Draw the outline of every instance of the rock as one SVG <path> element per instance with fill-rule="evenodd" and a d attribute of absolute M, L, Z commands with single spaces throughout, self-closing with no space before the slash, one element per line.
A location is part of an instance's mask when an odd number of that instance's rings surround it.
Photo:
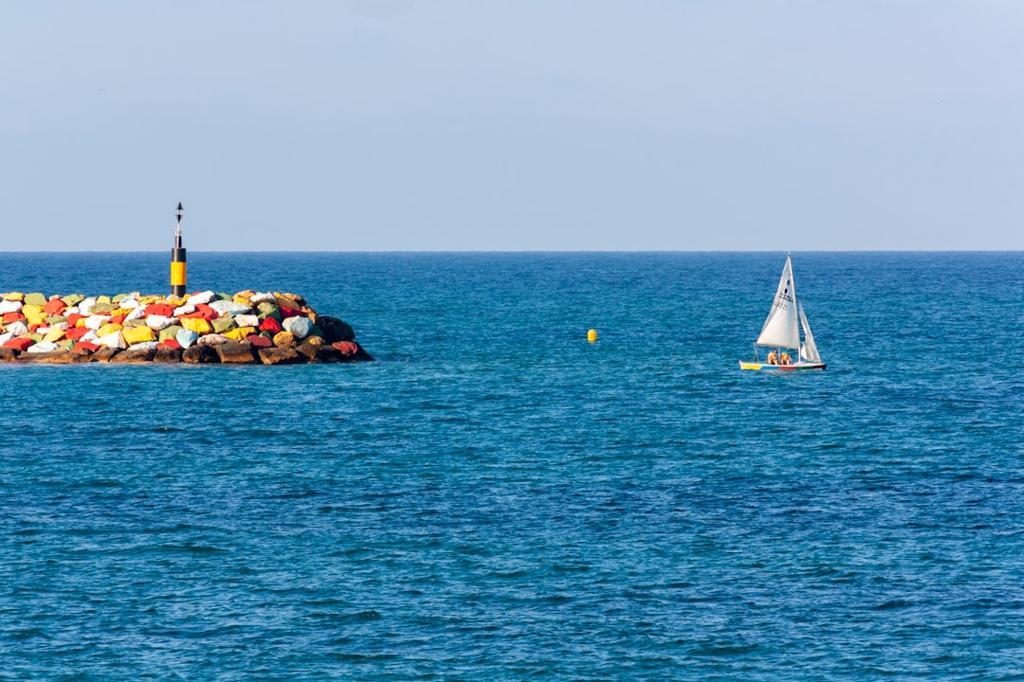
<path fill-rule="evenodd" d="M 260 327 L 261 321 L 258 316 L 249 314 L 243 314 L 234 316 L 234 323 L 239 327 Z"/>
<path fill-rule="evenodd" d="M 6 331 L 14 337 L 20 337 L 29 333 L 28 326 L 22 321 L 16 320 L 9 323 L 5 321 L 6 327 Z"/>
<path fill-rule="evenodd" d="M 232 340 L 237 341 L 245 340 L 247 336 L 254 334 L 256 331 L 256 327 L 240 327 L 238 328 L 232 329 L 224 333 L 224 336 Z"/>
<path fill-rule="evenodd" d="M 173 348 L 164 346 L 157 349 L 153 358 L 153 362 L 172 363 L 182 362 L 182 350 L 179 348 Z"/>
<path fill-rule="evenodd" d="M 7 347 L 0 347 L 0 362 L 11 362 L 17 359 L 19 353 L 14 349 Z"/>
<path fill-rule="evenodd" d="M 119 349 L 107 347 L 102 347 L 91 355 L 91 359 L 96 362 L 107 363 L 111 361 L 111 359 L 121 352 Z"/>
<path fill-rule="evenodd" d="M 300 345 L 295 349 L 310 361 L 316 361 L 318 347 L 307 342 Z"/>
<path fill-rule="evenodd" d="M 91 307 L 91 313 L 95 314 L 110 313 L 114 311 L 116 307 L 111 303 L 107 302 L 107 303 L 98 302 Z"/>
<path fill-rule="evenodd" d="M 257 361 L 251 345 L 245 341 L 231 342 L 216 345 L 215 348 L 222 364 L 251 364 Z"/>
<path fill-rule="evenodd" d="M 373 357 L 368 354 L 359 344 L 353 341 L 343 341 L 330 344 L 341 353 L 344 362 L 363 361 L 373 361 Z"/>
<path fill-rule="evenodd" d="M 3 299 L 5 300 L 0 301 L 0 314 L 20 312 L 23 306 L 21 301 Z"/>
<path fill-rule="evenodd" d="M 73 346 L 73 352 L 85 354 L 92 354 L 100 349 L 99 345 L 86 341 L 80 341 Z"/>
<path fill-rule="evenodd" d="M 323 330 L 325 339 L 330 343 L 342 341 L 351 341 L 355 339 L 355 334 L 353 328 L 347 323 L 337 318 L 328 316 L 320 316 L 317 321 L 317 325 Z"/>
<path fill-rule="evenodd" d="M 153 329 L 148 326 L 139 326 L 125 329 L 122 331 L 125 342 L 130 346 L 147 342 L 156 342 L 157 336 Z"/>
<path fill-rule="evenodd" d="M 316 346 L 320 346 L 325 345 L 325 341 L 323 337 L 319 336 L 315 336 L 311 335 L 306 338 L 306 342 Z"/>
<path fill-rule="evenodd" d="M 167 317 L 169 318 L 175 316 L 174 307 L 168 304 L 163 304 L 155 303 L 145 306 L 144 311 L 144 315 L 147 319 L 151 316 Z"/>
<path fill-rule="evenodd" d="M 43 353 L 47 353 L 57 351 L 58 347 L 55 343 L 48 341 L 39 341 L 25 350 L 26 354 Z"/>
<path fill-rule="evenodd" d="M 307 357 L 299 353 L 293 348 L 278 348 L 263 348 L 258 351 L 259 357 L 262 363 L 266 365 L 287 364 L 293 364 L 302 363 L 307 361 Z"/>
<path fill-rule="evenodd" d="M 101 338 L 117 333 L 121 332 L 123 326 L 119 324 L 107 323 L 96 329 L 97 336 Z"/>
<path fill-rule="evenodd" d="M 54 298 L 47 301 L 43 306 L 43 311 L 48 315 L 60 315 L 66 307 L 65 303 L 60 298 Z"/>
<path fill-rule="evenodd" d="M 193 331 L 186 329 L 180 329 L 175 336 L 175 339 L 183 349 L 187 349 L 195 344 L 199 338 L 199 334 Z"/>
<path fill-rule="evenodd" d="M 202 318 L 182 318 L 180 322 L 185 329 L 195 332 L 199 335 L 213 333 L 213 328 L 210 322 Z"/>
<path fill-rule="evenodd" d="M 185 349 L 182 354 L 182 361 L 188 364 L 206 364 L 219 362 L 219 356 L 212 346 L 206 345 L 195 345 Z"/>
<path fill-rule="evenodd" d="M 156 348 L 147 346 L 134 346 L 119 353 L 111 359 L 111 363 L 142 363 L 149 362 L 154 358 Z"/>
<path fill-rule="evenodd" d="M 330 345 L 323 345 L 315 347 L 317 348 L 315 363 L 327 364 L 336 363 L 344 361 L 343 357 L 339 351 Z"/>
<path fill-rule="evenodd" d="M 65 335 L 65 330 L 59 328 L 51 327 L 47 329 L 44 335 L 44 341 L 51 342 L 56 342 L 62 339 Z"/>
<path fill-rule="evenodd" d="M 295 316 L 289 316 L 284 319 L 282 323 L 283 330 L 290 332 L 296 339 L 302 339 L 309 335 L 312 329 L 313 323 L 308 318 Z"/>
<path fill-rule="evenodd" d="M 28 352 L 23 354 L 19 357 L 19 361 L 40 364 L 68 364 L 72 362 L 73 353 L 62 350 L 52 350 L 50 351 L 32 353 Z"/>
<path fill-rule="evenodd" d="M 169 316 L 157 315 L 150 315 L 145 317 L 145 324 L 152 329 L 159 331 L 164 329 L 170 326 L 176 322 L 175 318 Z"/>
<path fill-rule="evenodd" d="M 97 335 L 96 343 L 101 346 L 116 349 L 123 349 L 127 347 L 123 337 L 120 331 L 115 331 L 107 335 Z"/>
<path fill-rule="evenodd" d="M 248 335 L 245 340 L 249 342 L 253 347 L 258 349 L 267 348 L 273 348 L 273 343 L 271 340 L 259 335 Z"/>
<path fill-rule="evenodd" d="M 259 323 L 259 329 L 262 331 L 268 332 L 275 335 L 283 330 L 279 321 L 272 317 L 268 317 Z"/>
<path fill-rule="evenodd" d="M 41 293 L 29 293 L 24 296 L 23 302 L 27 305 L 39 306 L 40 307 L 45 306 L 47 302 L 47 298 Z"/>
<path fill-rule="evenodd" d="M 209 334 L 200 336 L 196 343 L 198 345 L 213 346 L 229 342 L 231 340 L 226 336 L 219 334 Z"/>
<path fill-rule="evenodd" d="M 77 306 L 80 302 L 84 300 L 84 296 L 77 294 L 73 294 L 65 296 L 60 299 L 69 307 Z"/>
<path fill-rule="evenodd" d="M 218 312 L 218 314 L 232 316 L 249 313 L 252 309 L 250 306 L 238 304 L 230 300 L 218 300 L 209 304 L 211 308 Z"/>
<path fill-rule="evenodd" d="M 235 320 L 230 317 L 220 317 L 211 321 L 214 333 L 224 333 L 237 327 Z"/>
<path fill-rule="evenodd" d="M 215 292 L 208 290 L 192 294 L 188 296 L 188 303 L 193 305 L 202 304 L 207 304 L 214 300 L 216 296 Z"/>
<path fill-rule="evenodd" d="M 281 315 L 277 306 L 272 303 L 264 301 L 257 306 L 258 316 L 262 319 L 272 318 L 279 321 L 281 320 Z"/>
<path fill-rule="evenodd" d="M 162 342 L 168 340 L 175 340 L 178 333 L 184 329 L 177 325 L 171 325 L 160 330 L 158 337 L 158 341 Z"/>
<path fill-rule="evenodd" d="M 273 339 L 273 343 L 276 347 L 283 348 L 288 348 L 295 347 L 297 343 L 293 335 L 289 332 L 282 331 L 274 335 Z"/>

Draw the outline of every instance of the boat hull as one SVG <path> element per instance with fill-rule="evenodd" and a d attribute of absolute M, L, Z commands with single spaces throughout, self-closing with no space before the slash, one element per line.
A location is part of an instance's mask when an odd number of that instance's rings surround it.
<path fill-rule="evenodd" d="M 740 370 L 780 372 L 814 370 L 823 370 L 827 367 L 825 363 L 817 363 L 801 362 L 788 365 L 774 365 L 765 363 L 740 361 Z"/>

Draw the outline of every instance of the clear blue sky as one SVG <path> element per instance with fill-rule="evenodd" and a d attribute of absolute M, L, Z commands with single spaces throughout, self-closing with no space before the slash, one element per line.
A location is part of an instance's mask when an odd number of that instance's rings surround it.
<path fill-rule="evenodd" d="M 169 247 L 176 201 L 186 203 L 186 246 L 206 250 L 1024 249 L 1024 3 L 962 0 L 823 2 L 445 0 L 62 2 L 6 3 L 0 18 L 0 250 L 157 250 Z"/>

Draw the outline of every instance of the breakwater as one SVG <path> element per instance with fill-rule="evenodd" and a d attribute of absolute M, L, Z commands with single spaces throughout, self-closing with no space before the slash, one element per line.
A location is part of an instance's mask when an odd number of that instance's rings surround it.
<path fill-rule="evenodd" d="M 0 295 L 0 361 L 63 364 L 95 362 L 127 363 L 260 364 L 334 363 L 364 361 L 374 359 L 356 342 L 353 328 L 341 319 L 318 314 L 300 294 L 246 290 L 231 294 L 205 291 L 179 296 L 142 295 L 138 292 L 108 296 L 87 296 L 79 294 L 45 296 L 41 293 L 10 292 Z"/>

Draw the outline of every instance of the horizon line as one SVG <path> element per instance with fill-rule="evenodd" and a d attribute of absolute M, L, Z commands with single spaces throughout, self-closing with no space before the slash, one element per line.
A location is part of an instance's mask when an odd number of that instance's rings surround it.
<path fill-rule="evenodd" d="M 1024 249 L 811 249 L 800 250 L 778 249 L 695 249 L 691 250 L 675 249 L 644 249 L 628 250 L 606 249 L 555 250 L 535 249 L 507 250 L 349 250 L 238 250 L 215 249 L 189 250 L 189 255 L 204 254 L 319 254 L 371 255 L 400 254 L 465 254 L 469 255 L 506 254 L 714 254 L 782 254 L 789 253 L 818 254 L 825 253 L 836 254 L 847 253 L 851 254 L 918 253 L 962 253 L 993 254 L 1024 253 Z M 59 254 L 162 254 L 167 249 L 151 250 L 113 250 L 92 249 L 88 250 L 0 250 L 0 254 L 31 254 L 36 255 Z"/>

